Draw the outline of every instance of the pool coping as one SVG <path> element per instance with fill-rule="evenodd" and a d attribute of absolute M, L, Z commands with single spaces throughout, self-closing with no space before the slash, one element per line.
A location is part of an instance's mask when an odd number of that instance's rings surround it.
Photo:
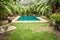
<path fill-rule="evenodd" d="M 41 20 L 39 21 L 17 21 L 17 19 L 21 16 L 17 16 L 16 18 L 11 21 L 14 22 L 24 22 L 22 23 L 29 22 L 48 22 L 48 21 L 40 17 L 36 17 Z"/>

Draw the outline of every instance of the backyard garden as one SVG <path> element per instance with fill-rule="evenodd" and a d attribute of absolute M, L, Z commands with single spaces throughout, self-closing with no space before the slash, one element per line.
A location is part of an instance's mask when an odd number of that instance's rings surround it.
<path fill-rule="evenodd" d="M 34 1 L 29 1 L 29 3 L 21 3 L 21 0 L 20 1 L 16 0 L 0 0 L 0 40 L 60 40 L 60 0 L 51 0 L 43 1 L 43 2 L 40 0 L 36 0 L 33 2 Z"/>

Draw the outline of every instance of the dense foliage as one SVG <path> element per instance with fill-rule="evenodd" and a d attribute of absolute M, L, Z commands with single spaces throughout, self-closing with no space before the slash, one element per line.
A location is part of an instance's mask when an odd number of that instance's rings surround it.
<path fill-rule="evenodd" d="M 60 21 L 60 14 L 56 13 L 57 14 L 53 14 L 51 17 L 52 20 Z"/>
<path fill-rule="evenodd" d="M 2 5 L 0 5 L 1 7 L 0 8 L 3 10 L 0 10 L 1 11 L 0 14 L 5 14 L 3 13 L 8 14 L 16 14 L 14 13 L 19 14 L 21 15 L 22 13 L 22 15 L 27 14 L 35 14 L 46 15 L 50 15 L 52 11 L 51 6 L 46 3 L 48 2 L 43 2 L 45 3 L 38 1 L 40 2 L 31 3 L 27 5 L 24 5 L 19 2 L 16 2 L 11 0 L 7 2 L 6 1 L 2 1 L 0 4 Z M 2 12 L 3 11 L 5 12 Z"/>
<path fill-rule="evenodd" d="M 12 12 L 9 5 L 8 6 L 8 1 L 2 1 L 4 0 L 0 1 L 0 20 L 4 20 L 7 19 L 8 14 L 11 13 L 12 13 Z"/>
<path fill-rule="evenodd" d="M 31 1 L 30 3 L 25 5 L 20 3 L 21 2 L 16 2 L 13 0 L 8 0 L 10 1 L 6 0 L 3 0 L 5 1 L 1 0 L 0 3 L 0 15 L 4 15 L 13 14 L 26 15 L 30 14 L 43 15 L 49 17 L 52 13 L 53 10 L 52 10 L 54 6 L 54 0 L 49 0 L 45 2 L 43 2 L 39 1 L 39 0 L 33 3 Z M 57 0 L 56 3 L 58 2 Z"/>
<path fill-rule="evenodd" d="M 55 28 L 56 29 L 60 31 L 60 14 L 56 13 L 57 14 L 53 14 L 50 18 L 50 24 L 54 26 Z"/>

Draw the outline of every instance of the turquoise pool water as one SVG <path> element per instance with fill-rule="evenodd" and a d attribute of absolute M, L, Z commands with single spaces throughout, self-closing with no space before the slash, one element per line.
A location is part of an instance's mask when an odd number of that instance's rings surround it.
<path fill-rule="evenodd" d="M 22 16 L 18 18 L 18 21 L 33 21 L 40 20 L 35 16 Z"/>

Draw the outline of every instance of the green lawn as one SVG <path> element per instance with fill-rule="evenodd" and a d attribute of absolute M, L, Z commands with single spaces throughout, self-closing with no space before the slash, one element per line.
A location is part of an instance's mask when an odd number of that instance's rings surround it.
<path fill-rule="evenodd" d="M 13 25 L 17 27 L 17 29 L 11 32 L 11 35 L 7 36 L 7 39 L 6 40 L 57 40 L 57 38 L 56 35 L 53 33 L 48 31 L 44 31 L 44 32 L 37 32 L 36 30 L 37 30 L 36 28 L 38 28 L 38 27 L 45 27 L 48 26 L 48 23 L 13 23 L 12 25 Z M 35 29 L 35 31 L 33 31 Z M 33 29 L 33 28 L 35 28 Z"/>

